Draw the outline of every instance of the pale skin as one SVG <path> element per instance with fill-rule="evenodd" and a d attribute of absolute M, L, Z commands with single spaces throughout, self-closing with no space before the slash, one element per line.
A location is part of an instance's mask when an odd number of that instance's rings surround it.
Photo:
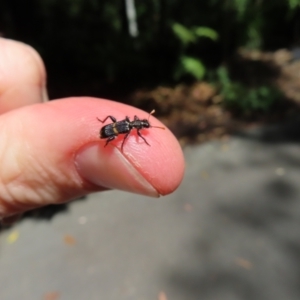
<path fill-rule="evenodd" d="M 168 129 L 162 130 L 153 128 L 142 130 L 143 135 L 151 146 L 146 145 L 134 132 L 128 137 L 122 152 L 121 147 L 123 136 L 119 136 L 105 148 L 105 140 L 99 140 L 99 131 L 102 125 L 96 118 L 104 119 L 108 115 L 113 115 L 118 121 L 128 116 L 131 120 L 135 114 L 141 119 L 148 118 L 148 113 L 141 111 L 136 108 L 111 101 L 97 98 L 81 97 L 66 98 L 48 102 L 46 87 L 46 71 L 42 60 L 35 50 L 24 44 L 14 41 L 0 38 L 0 159 L 1 163 L 0 174 L 0 218 L 7 219 L 31 209 L 50 204 L 59 204 L 92 192 L 116 189 L 157 197 L 171 193 L 178 187 L 183 177 L 184 169 L 184 158 L 180 147 L 176 139 Z M 152 126 L 164 126 L 158 120 L 151 116 L 150 121 Z"/>

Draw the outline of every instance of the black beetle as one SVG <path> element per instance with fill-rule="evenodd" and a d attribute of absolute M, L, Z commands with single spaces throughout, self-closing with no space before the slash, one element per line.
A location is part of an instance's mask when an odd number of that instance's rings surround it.
<path fill-rule="evenodd" d="M 110 142 L 116 138 L 119 134 L 125 134 L 121 147 L 122 152 L 123 150 L 123 146 L 126 139 L 130 133 L 133 128 L 137 129 L 137 134 L 144 140 L 146 144 L 150 146 L 149 144 L 140 132 L 141 129 L 146 128 L 155 128 L 166 129 L 163 127 L 153 126 L 149 123 L 149 119 L 151 115 L 156 111 L 152 110 L 149 115 L 148 119 L 140 119 L 135 115 L 133 121 L 130 121 L 129 117 L 126 116 L 124 120 L 118 121 L 117 122 L 116 118 L 110 115 L 105 118 L 104 120 L 99 120 L 101 119 L 97 118 L 101 123 L 103 123 L 109 118 L 114 122 L 104 126 L 100 129 L 100 138 L 103 139 L 107 139 L 105 146 Z"/>

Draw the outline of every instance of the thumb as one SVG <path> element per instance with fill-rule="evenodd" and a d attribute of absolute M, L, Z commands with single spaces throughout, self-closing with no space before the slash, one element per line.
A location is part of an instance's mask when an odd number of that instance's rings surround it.
<path fill-rule="evenodd" d="M 2 163 L 0 170 L 0 217 L 5 217 L 37 207 L 49 204 L 62 203 L 91 192 L 114 188 L 132 192 L 156 197 L 170 193 L 176 189 L 183 177 L 184 163 L 182 152 L 178 142 L 168 130 L 145 129 L 143 133 L 151 147 L 149 146 L 133 132 L 128 136 L 123 151 L 119 150 L 124 136 L 120 136 L 104 148 L 105 140 L 99 140 L 99 129 L 103 126 L 96 118 L 102 119 L 108 115 L 114 115 L 117 120 L 124 119 L 127 114 L 132 119 L 135 114 L 141 118 L 147 118 L 147 114 L 132 107 L 111 101 L 89 98 L 71 98 L 44 103 L 32 105 L 17 109 L 0 116 L 0 156 Z M 150 124 L 157 125 L 162 125 L 153 117 Z"/>

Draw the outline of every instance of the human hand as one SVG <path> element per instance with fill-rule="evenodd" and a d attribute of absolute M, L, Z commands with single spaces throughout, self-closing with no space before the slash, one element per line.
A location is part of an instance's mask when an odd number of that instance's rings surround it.
<path fill-rule="evenodd" d="M 155 197 L 173 192 L 181 182 L 184 170 L 184 158 L 178 142 L 169 130 L 150 129 L 143 130 L 143 134 L 151 146 L 150 147 L 132 131 L 124 146 L 123 153 L 120 149 L 124 135 L 120 136 L 105 147 L 105 140 L 99 140 L 99 129 L 103 126 L 96 118 L 104 119 L 107 115 L 113 115 L 119 121 L 129 116 L 131 120 L 135 114 L 141 118 L 147 118 L 148 114 L 133 107 L 107 100 L 84 97 L 68 98 L 47 102 L 46 81 L 46 72 L 42 61 L 38 54 L 30 47 L 18 42 L 0 38 L 0 156 L 1 160 L 0 179 L 0 218 L 5 218 L 41 206 L 66 202 L 88 193 L 110 189 L 117 189 Z M 163 126 L 158 120 L 151 116 L 151 124 L 155 126 Z"/>

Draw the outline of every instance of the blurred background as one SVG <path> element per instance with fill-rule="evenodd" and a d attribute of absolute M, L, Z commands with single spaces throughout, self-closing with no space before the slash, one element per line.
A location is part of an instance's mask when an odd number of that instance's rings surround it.
<path fill-rule="evenodd" d="M 118 192 L 97 194 L 60 207 L 50 207 L 27 214 L 19 223 L 10 228 L 3 228 L 0 237 L 0 299 L 26 299 L 156 299 L 161 300 L 184 299 L 238 299 L 300 299 L 300 193 L 299 114 L 300 92 L 300 0 L 209 0 L 205 1 L 161 0 L 26 0 L 1 0 L 0 5 L 0 33 L 3 37 L 21 41 L 34 47 L 45 61 L 48 77 L 48 91 L 51 99 L 72 96 L 92 96 L 116 100 L 150 111 L 155 107 L 157 115 L 175 134 L 184 149 L 187 162 L 186 176 L 182 185 L 175 193 L 157 202 L 147 198 Z"/>
<path fill-rule="evenodd" d="M 22 41 L 31 45 L 39 52 L 45 62 L 48 74 L 48 86 L 50 98 L 86 95 L 108 98 L 128 103 L 149 110 L 156 108 L 158 114 L 185 144 L 186 140 L 197 142 L 223 135 L 225 130 L 230 132 L 233 121 L 262 121 L 281 118 L 295 110 L 300 99 L 299 93 L 300 23 L 299 0 L 254 1 L 246 0 L 171 1 L 165 0 L 148 0 L 144 1 L 124 0 L 101 1 L 97 0 L 26 0 L 2 0 L 0 4 L 0 31 L 2 36 Z"/>

